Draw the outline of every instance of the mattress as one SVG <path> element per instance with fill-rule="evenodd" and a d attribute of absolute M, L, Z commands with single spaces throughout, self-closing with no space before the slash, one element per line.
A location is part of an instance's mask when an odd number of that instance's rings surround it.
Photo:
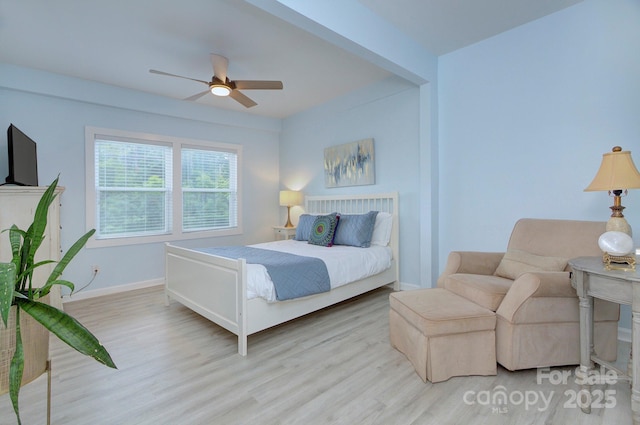
<path fill-rule="evenodd" d="M 326 265 L 330 280 L 331 288 L 335 288 L 382 272 L 391 266 L 392 252 L 391 247 L 373 245 L 368 248 L 363 248 L 339 245 L 327 247 L 310 244 L 305 241 L 285 240 L 249 245 L 256 248 L 266 249 L 304 256 L 320 258 Z M 247 264 L 247 298 L 251 299 L 259 297 L 263 298 L 269 302 L 276 302 L 276 296 L 273 283 L 265 267 L 259 264 Z"/>

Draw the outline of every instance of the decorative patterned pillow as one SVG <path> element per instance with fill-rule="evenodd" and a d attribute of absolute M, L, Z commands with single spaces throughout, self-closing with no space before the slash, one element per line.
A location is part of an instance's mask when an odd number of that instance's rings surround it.
<path fill-rule="evenodd" d="M 328 215 L 317 216 L 314 220 L 309 238 L 307 243 L 328 247 L 332 246 L 335 233 L 339 218 L 336 212 Z"/>
<path fill-rule="evenodd" d="M 308 241 L 310 236 L 312 227 L 315 220 L 317 216 L 308 214 L 302 214 L 299 218 L 294 239 L 298 241 Z"/>
<path fill-rule="evenodd" d="M 339 224 L 337 227 L 334 240 L 334 244 L 339 245 L 346 245 L 367 248 L 371 246 L 371 240 L 378 211 L 371 211 L 364 214 L 344 215 L 340 215 Z"/>

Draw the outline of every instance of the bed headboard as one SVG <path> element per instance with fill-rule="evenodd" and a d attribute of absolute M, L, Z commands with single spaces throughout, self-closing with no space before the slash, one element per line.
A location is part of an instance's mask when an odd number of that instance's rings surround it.
<path fill-rule="evenodd" d="M 390 246 L 399 271 L 399 226 L 398 203 L 398 192 L 386 193 L 358 195 L 331 195 L 305 196 L 305 212 L 312 214 L 327 214 L 332 212 L 336 212 L 346 214 L 358 214 L 365 213 L 369 211 L 381 211 L 390 213 L 393 217 L 393 223 L 389 247 Z"/>

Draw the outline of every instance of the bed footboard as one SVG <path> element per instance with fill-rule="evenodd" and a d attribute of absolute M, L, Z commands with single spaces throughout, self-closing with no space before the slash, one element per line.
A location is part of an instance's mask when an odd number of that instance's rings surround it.
<path fill-rule="evenodd" d="M 271 303 L 259 298 L 247 300 L 246 261 L 242 259 L 235 260 L 166 244 L 166 270 L 165 295 L 167 299 L 174 299 L 208 319 L 238 336 L 238 353 L 243 356 L 247 356 L 247 341 L 249 335 L 386 285 L 393 283 L 397 291 L 399 284 L 399 221 L 397 192 L 382 194 L 362 195 L 306 196 L 305 209 L 308 213 L 321 214 L 337 211 L 346 214 L 359 214 L 374 210 L 391 213 L 393 220 L 389 242 L 393 254 L 391 267 L 380 274 L 336 288 L 331 291 L 293 300 Z"/>
<path fill-rule="evenodd" d="M 205 254 L 194 250 L 179 247 L 166 243 L 165 248 L 166 260 L 165 269 L 165 296 L 175 300 L 238 336 L 238 353 L 245 357 L 247 353 L 247 331 L 246 321 L 247 301 L 245 296 L 247 287 L 246 278 L 246 263 L 244 259 L 237 260 Z"/>

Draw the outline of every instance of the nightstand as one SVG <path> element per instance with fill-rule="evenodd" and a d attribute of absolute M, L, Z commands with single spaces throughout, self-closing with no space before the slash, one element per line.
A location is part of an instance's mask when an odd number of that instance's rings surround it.
<path fill-rule="evenodd" d="M 273 229 L 275 234 L 275 238 L 276 240 L 280 240 L 293 239 L 296 233 L 296 227 L 273 226 Z"/>

